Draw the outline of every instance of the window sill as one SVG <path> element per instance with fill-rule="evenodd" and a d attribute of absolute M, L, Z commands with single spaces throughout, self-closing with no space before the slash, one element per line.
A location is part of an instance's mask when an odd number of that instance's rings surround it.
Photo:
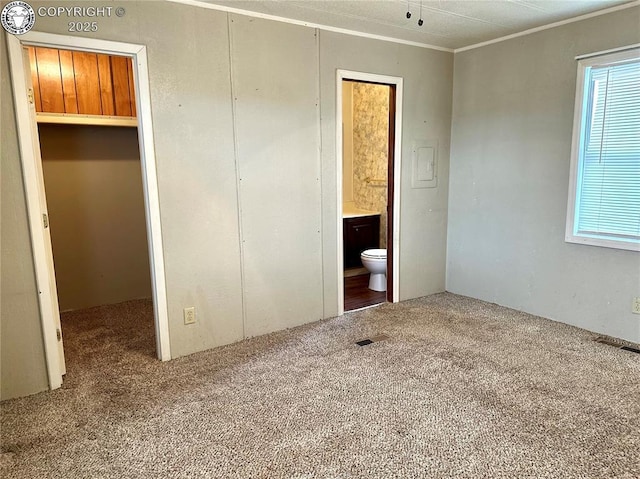
<path fill-rule="evenodd" d="M 616 249 L 635 251 L 640 253 L 640 243 L 631 241 L 615 240 L 585 236 L 565 235 L 565 242 L 569 243 L 580 244 Z"/>

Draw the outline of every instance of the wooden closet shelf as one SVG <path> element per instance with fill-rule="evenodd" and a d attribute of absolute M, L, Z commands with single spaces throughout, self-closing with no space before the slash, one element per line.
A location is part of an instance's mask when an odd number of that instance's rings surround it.
<path fill-rule="evenodd" d="M 137 127 L 138 122 L 136 117 L 116 116 L 95 115 L 75 114 L 47 113 L 36 113 L 36 119 L 38 123 L 68 124 L 79 125 L 117 126 L 124 127 Z"/>

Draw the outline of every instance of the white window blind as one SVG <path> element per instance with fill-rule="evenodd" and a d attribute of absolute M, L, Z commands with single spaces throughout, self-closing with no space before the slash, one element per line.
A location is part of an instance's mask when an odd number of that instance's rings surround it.
<path fill-rule="evenodd" d="M 640 244 L 640 58 L 632 58 L 627 60 L 584 67 L 583 96 L 581 100 L 580 131 L 577 148 L 577 160 L 574 211 L 569 211 L 568 215 L 574 215 L 571 236 L 592 238 L 615 242 Z M 580 241 L 594 244 L 598 242 Z M 612 244 L 600 244 L 608 247 Z"/>

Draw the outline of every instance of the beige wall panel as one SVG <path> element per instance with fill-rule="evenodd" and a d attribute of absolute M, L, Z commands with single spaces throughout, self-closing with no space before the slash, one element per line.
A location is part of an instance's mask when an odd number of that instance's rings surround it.
<path fill-rule="evenodd" d="M 232 15 L 232 51 L 234 95 L 236 99 L 236 116 L 240 186 L 246 324 L 245 335 L 252 336 L 320 319 L 322 315 L 321 200 L 319 161 L 318 64 L 316 37 L 313 29 Z"/>
<path fill-rule="evenodd" d="M 53 125 L 44 124 L 39 127 L 42 157 L 55 266 L 60 311 L 80 309 L 93 306 L 117 303 L 132 299 L 152 297 L 142 178 L 139 154 L 137 128 Z"/>
<path fill-rule="evenodd" d="M 227 15 L 220 12 L 174 4 L 153 2 L 149 7 L 144 6 L 144 38 L 139 41 L 148 46 L 151 89 L 165 253 L 170 322 L 171 350 L 175 357 L 240 340 L 243 336 L 238 215 L 233 139 Z M 183 325 L 183 308 L 195 305 L 197 324 Z"/>
<path fill-rule="evenodd" d="M 320 69 L 322 128 L 323 253 L 325 317 L 337 314 L 337 282 L 343 280 L 337 276 L 336 251 L 336 235 L 338 207 L 336 199 L 336 152 L 335 148 L 336 68 L 402 77 L 404 81 L 403 121 L 402 144 L 400 262 L 400 301 L 442 291 L 445 283 L 446 231 L 453 62 L 453 54 L 322 31 L 320 35 Z M 438 187 L 429 189 L 411 189 L 411 161 L 412 141 L 421 140 L 438 140 Z"/>
<path fill-rule="evenodd" d="M 577 67 L 574 56 L 640 43 L 640 8 L 633 8 L 574 23 L 458 54 L 455 62 L 452 167 L 448 245 L 447 290 L 489 301 L 627 340 L 640 342 L 640 321 L 631 312 L 632 299 L 640 293 L 640 253 L 564 242 Z"/>
<path fill-rule="evenodd" d="M 25 200 L 8 64 L 5 35 L 0 33 L 0 157 L 0 319 L 0 399 L 6 399 L 30 394 L 44 390 L 48 387 L 35 278 Z"/>

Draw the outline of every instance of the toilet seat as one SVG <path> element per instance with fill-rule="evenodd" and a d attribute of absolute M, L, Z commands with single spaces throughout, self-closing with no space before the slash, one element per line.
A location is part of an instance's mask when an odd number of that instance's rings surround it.
<path fill-rule="evenodd" d="M 386 259 L 387 255 L 387 250 L 385 249 L 370 249 L 362 252 L 360 256 L 373 259 Z"/>

